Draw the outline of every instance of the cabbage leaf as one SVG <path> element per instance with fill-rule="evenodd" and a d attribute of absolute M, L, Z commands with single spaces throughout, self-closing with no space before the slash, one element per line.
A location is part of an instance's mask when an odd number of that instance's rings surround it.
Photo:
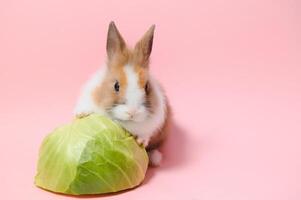
<path fill-rule="evenodd" d="M 148 157 L 144 148 L 138 145 L 133 137 L 125 130 L 117 124 L 109 119 L 99 115 L 93 114 L 84 118 L 76 119 L 69 124 L 60 127 L 56 129 L 45 138 L 40 148 L 37 172 L 35 179 L 35 184 L 39 187 L 55 192 L 75 195 L 84 194 L 97 194 L 115 192 L 135 187 L 141 183 L 144 179 L 148 164 Z"/>

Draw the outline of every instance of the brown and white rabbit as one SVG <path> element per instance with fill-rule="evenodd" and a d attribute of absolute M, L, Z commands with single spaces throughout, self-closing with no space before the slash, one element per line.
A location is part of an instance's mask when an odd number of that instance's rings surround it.
<path fill-rule="evenodd" d="M 136 137 L 138 143 L 142 144 L 147 148 L 150 159 L 151 165 L 159 165 L 163 156 L 157 149 L 166 136 L 166 131 L 168 115 L 169 111 L 165 95 L 159 84 L 149 73 L 149 59 L 152 49 L 153 38 L 155 26 L 152 26 L 137 43 L 133 49 L 129 48 L 126 44 L 124 40 L 113 22 L 111 22 L 108 30 L 106 50 L 107 50 L 107 60 L 106 65 L 101 68 L 86 84 L 83 88 L 82 92 L 75 109 L 75 116 L 80 117 L 93 113 L 97 113 L 108 117 L 115 121 L 130 132 Z"/>

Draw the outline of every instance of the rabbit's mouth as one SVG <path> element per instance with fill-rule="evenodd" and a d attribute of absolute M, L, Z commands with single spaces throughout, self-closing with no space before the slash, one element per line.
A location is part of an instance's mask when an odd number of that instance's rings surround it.
<path fill-rule="evenodd" d="M 148 118 L 148 110 L 143 106 L 136 107 L 132 107 L 125 105 L 118 105 L 111 108 L 109 113 L 110 117 L 116 120 L 123 122 L 133 122 L 138 123 L 144 121 Z"/>

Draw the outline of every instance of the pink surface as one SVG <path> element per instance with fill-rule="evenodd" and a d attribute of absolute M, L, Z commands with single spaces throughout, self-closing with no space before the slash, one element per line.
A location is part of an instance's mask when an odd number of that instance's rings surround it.
<path fill-rule="evenodd" d="M 140 187 L 124 193 L 102 197 L 94 197 L 101 199 L 177 199 L 200 200 L 301 200 L 301 144 L 301 65 L 300 56 L 301 14 L 300 0 L 257 0 L 167 1 L 153 0 L 148 2 L 137 0 L 128 2 L 89 0 L 90 1 L 60 0 L 1 0 L 0 5 L 0 89 L 1 93 L 0 114 L 0 191 L 1 199 L 50 199 L 72 199 L 73 197 L 58 195 L 38 189 L 33 184 L 39 145 L 47 133 L 60 124 L 70 121 L 71 113 L 81 85 L 104 61 L 106 33 L 109 21 L 114 20 L 125 37 L 132 45 L 152 23 L 157 25 L 153 51 L 152 71 L 164 85 L 173 107 L 176 124 L 165 147 L 165 159 L 162 167 L 150 170 L 144 184 Z"/>

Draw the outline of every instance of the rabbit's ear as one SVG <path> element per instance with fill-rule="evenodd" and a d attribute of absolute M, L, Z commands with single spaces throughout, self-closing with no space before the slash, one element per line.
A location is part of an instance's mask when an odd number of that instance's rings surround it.
<path fill-rule="evenodd" d="M 107 42 L 106 46 L 107 54 L 109 59 L 113 58 L 114 55 L 122 52 L 126 46 L 126 44 L 118 30 L 114 22 L 110 22 L 107 37 Z"/>
<path fill-rule="evenodd" d="M 143 63 L 147 63 L 149 59 L 152 49 L 153 39 L 154 35 L 155 25 L 152 25 L 144 35 L 137 43 L 135 46 L 135 58 L 136 58 L 138 62 Z"/>

